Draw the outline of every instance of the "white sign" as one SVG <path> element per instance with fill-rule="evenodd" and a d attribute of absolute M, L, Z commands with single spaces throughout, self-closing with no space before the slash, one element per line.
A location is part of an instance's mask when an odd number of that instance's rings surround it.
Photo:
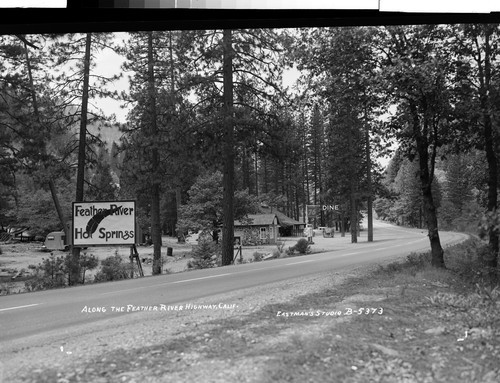
<path fill-rule="evenodd" d="M 100 201 L 96 202 L 73 202 L 73 217 L 72 240 L 74 246 L 107 245 L 132 245 L 136 243 L 135 222 L 135 201 L 117 201 L 107 202 Z"/>

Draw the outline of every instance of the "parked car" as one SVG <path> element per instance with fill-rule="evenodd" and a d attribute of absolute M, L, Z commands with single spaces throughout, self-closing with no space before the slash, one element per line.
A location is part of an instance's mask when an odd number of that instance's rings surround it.
<path fill-rule="evenodd" d="M 333 238 L 334 236 L 334 228 L 326 227 L 323 231 L 323 237 L 326 238 Z"/>

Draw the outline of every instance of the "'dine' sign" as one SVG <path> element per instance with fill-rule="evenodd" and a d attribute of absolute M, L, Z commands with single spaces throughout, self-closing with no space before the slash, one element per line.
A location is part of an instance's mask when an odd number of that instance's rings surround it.
<path fill-rule="evenodd" d="M 135 244 L 135 211 L 135 201 L 118 201 L 106 202 L 101 201 L 97 202 L 73 202 L 73 223 L 72 238 L 74 246 L 105 245 L 131 245 Z"/>

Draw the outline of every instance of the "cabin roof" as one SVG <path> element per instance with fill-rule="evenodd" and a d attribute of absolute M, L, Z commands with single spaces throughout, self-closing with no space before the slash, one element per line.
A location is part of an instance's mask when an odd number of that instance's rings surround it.
<path fill-rule="evenodd" d="M 305 225 L 305 223 L 294 220 L 294 219 L 287 216 L 285 214 L 274 208 L 272 209 L 274 213 L 270 213 L 271 209 L 270 207 L 265 206 L 261 206 L 260 209 L 261 210 L 263 214 L 272 214 L 277 216 L 281 226 L 285 227 L 289 226 L 300 225 Z"/>
<path fill-rule="evenodd" d="M 280 220 L 278 218 L 276 214 L 250 214 L 246 217 L 249 217 L 241 220 L 235 220 L 234 225 L 237 226 L 267 226 L 275 224 L 280 224 Z"/>

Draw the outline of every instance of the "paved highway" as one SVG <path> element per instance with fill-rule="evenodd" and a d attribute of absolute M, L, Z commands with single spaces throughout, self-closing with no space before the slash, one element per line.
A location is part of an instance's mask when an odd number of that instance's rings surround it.
<path fill-rule="evenodd" d="M 366 231 L 362 234 L 357 244 L 350 244 L 350 237 L 329 239 L 315 238 L 318 244 L 322 241 L 330 241 L 333 250 L 318 254 L 203 270 L 194 271 L 62 289 L 5 296 L 0 297 L 0 343 L 21 339 L 25 337 L 55 330 L 62 331 L 93 322 L 108 320 L 110 316 L 95 316 L 81 311 L 86 306 L 92 308 L 107 307 L 108 315 L 111 306 L 118 307 L 130 305 L 138 306 L 173 305 L 177 303 L 187 303 L 193 300 L 239 289 L 251 287 L 330 270 L 338 271 L 348 267 L 378 262 L 382 260 L 429 249 L 429 242 L 425 230 L 400 228 L 380 222 L 374 228 L 374 242 L 366 243 Z M 460 242 L 466 238 L 465 234 L 442 232 L 440 234 L 443 246 Z M 113 313 L 112 317 L 127 315 L 124 313 Z"/>

